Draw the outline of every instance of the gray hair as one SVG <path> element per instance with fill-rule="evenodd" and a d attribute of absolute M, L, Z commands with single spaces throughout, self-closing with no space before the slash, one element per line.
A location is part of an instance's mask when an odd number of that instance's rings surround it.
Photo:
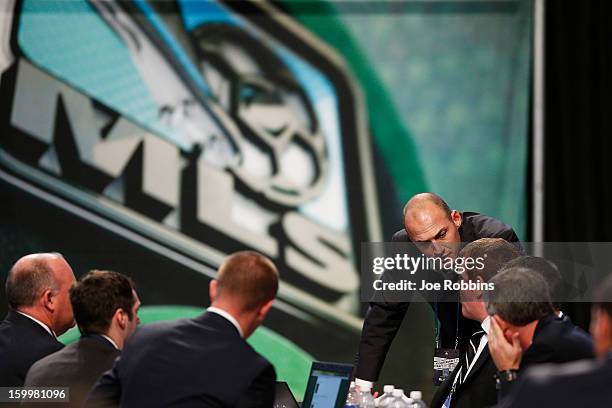
<path fill-rule="evenodd" d="M 497 315 L 507 322 L 515 326 L 523 326 L 540 319 L 554 311 L 551 302 L 548 284 L 540 274 L 528 268 L 512 267 L 502 271 L 489 281 L 494 284 L 494 289 L 487 293 L 486 302 L 487 312 L 491 315 Z"/>

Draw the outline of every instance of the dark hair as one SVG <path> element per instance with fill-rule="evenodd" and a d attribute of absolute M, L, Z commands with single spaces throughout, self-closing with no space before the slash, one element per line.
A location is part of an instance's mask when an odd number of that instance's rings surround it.
<path fill-rule="evenodd" d="M 133 319 L 132 309 L 136 301 L 133 291 L 135 286 L 132 280 L 126 276 L 113 271 L 91 270 L 70 288 L 70 298 L 76 322 L 82 333 L 104 333 L 109 329 L 113 316 L 117 309 L 122 309 L 127 313 L 129 320 Z"/>
<path fill-rule="evenodd" d="M 55 278 L 52 267 L 47 259 L 32 259 L 25 265 L 19 266 L 16 262 L 9 272 L 5 285 L 5 290 L 9 306 L 13 309 L 32 306 L 45 290 L 50 289 L 55 292 L 59 289 L 58 284 Z M 63 258 L 62 254 L 56 253 L 50 254 Z"/>
<path fill-rule="evenodd" d="M 612 274 L 605 279 L 595 292 L 593 307 L 599 309 L 603 311 L 612 319 Z"/>
<path fill-rule="evenodd" d="M 514 267 L 505 269 L 492 278 L 489 282 L 494 284 L 494 289 L 486 293 L 487 310 L 490 315 L 497 314 L 505 321 L 515 326 L 524 326 L 554 312 L 550 299 L 548 285 L 540 274 L 532 270 L 525 268 Z"/>
<path fill-rule="evenodd" d="M 528 268 L 541 274 L 544 279 L 548 284 L 552 302 L 555 307 L 559 306 L 558 302 L 563 298 L 563 284 L 561 274 L 555 264 L 545 258 L 526 255 L 515 259 L 507 263 L 504 268 L 519 267 Z"/>
<path fill-rule="evenodd" d="M 253 251 L 240 251 L 229 256 L 220 267 L 217 274 L 217 298 L 221 297 L 227 294 L 231 294 L 241 301 L 239 305 L 241 310 L 248 311 L 253 310 L 262 304 L 270 300 L 275 298 L 278 288 L 279 274 L 273 262 L 265 256 Z"/>
<path fill-rule="evenodd" d="M 466 245 L 460 252 L 458 257 L 469 258 L 483 258 L 484 267 L 482 269 L 468 268 L 466 270 L 470 279 L 474 279 L 480 275 L 486 283 L 494 276 L 510 261 L 521 255 L 516 246 L 501 238 L 482 238 Z"/>

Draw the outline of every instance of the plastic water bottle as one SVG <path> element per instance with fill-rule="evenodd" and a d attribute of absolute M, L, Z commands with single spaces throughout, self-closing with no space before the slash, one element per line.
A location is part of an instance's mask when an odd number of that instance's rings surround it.
<path fill-rule="evenodd" d="M 387 408 L 410 408 L 410 406 L 404 399 L 404 393 L 402 389 L 394 389 L 392 393 L 392 397 L 388 405 L 387 404 Z"/>
<path fill-rule="evenodd" d="M 413 391 L 411 392 L 410 393 L 410 397 L 413 401 L 411 408 L 427 408 L 427 406 L 423 400 L 422 399 L 422 395 L 421 391 Z"/>
<path fill-rule="evenodd" d="M 359 393 L 357 397 L 357 406 L 360 408 L 375 408 L 375 404 L 374 399 L 371 393 L 371 387 L 367 385 L 361 385 L 359 388 Z"/>
<path fill-rule="evenodd" d="M 375 399 L 375 406 L 378 407 L 387 407 L 393 398 L 392 394 L 394 389 L 394 385 L 384 385 L 383 389 L 384 393 L 384 394 L 379 397 Z"/>
<path fill-rule="evenodd" d="M 356 390 L 355 383 L 353 380 L 350 384 L 350 386 L 349 390 L 345 404 L 345 408 L 357 408 L 358 406 L 358 394 Z"/>

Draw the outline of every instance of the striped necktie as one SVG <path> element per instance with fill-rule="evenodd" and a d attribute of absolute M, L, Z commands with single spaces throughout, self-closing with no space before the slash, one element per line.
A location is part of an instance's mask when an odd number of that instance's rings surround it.
<path fill-rule="evenodd" d="M 461 384 L 464 382 L 467 376 L 468 370 L 473 361 L 476 355 L 477 350 L 480 343 L 481 337 L 486 333 L 481 330 L 474 333 L 470 338 L 469 345 L 464 357 L 461 362 L 462 365 L 459 380 L 458 378 L 458 383 Z"/>

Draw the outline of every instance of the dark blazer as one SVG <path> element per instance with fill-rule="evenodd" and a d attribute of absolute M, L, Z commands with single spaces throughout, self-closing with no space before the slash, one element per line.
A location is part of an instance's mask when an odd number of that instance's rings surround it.
<path fill-rule="evenodd" d="M 15 311 L 11 310 L 0 325 L 0 386 L 8 387 L 23 386 L 27 371 L 33 363 L 44 357 L 61 349 L 63 345 L 37 323 Z"/>
<path fill-rule="evenodd" d="M 33 364 L 26 377 L 25 386 L 42 387 L 70 387 L 69 394 L 69 403 L 60 406 L 82 407 L 89 391 L 103 373 L 111 368 L 115 359 L 120 353 L 109 341 L 100 336 L 94 335 L 83 336 L 78 342 L 73 343 Z"/>
<path fill-rule="evenodd" d="M 462 384 L 457 387 L 451 401 L 451 408 L 478 408 L 494 406 L 497 402 L 497 391 L 494 376 L 496 372 L 496 367 L 489 353 L 488 347 L 485 347 L 479 357 L 466 379 Z M 451 375 L 444 381 L 437 390 L 431 402 L 431 408 L 441 408 L 450 392 L 459 367 L 459 364 Z"/>
<path fill-rule="evenodd" d="M 503 401 L 499 406 L 504 408 L 513 407 L 527 408 L 552 407 L 612 407 L 612 388 L 609 381 L 612 377 L 612 354 L 605 359 L 600 361 L 590 360 L 584 360 L 561 365 L 543 365 L 529 369 L 524 377 L 513 388 L 509 398 Z"/>
<path fill-rule="evenodd" d="M 522 357 L 519 371 L 523 371 L 533 365 L 545 363 L 564 363 L 584 359 L 590 359 L 594 358 L 593 345 L 591 338 L 583 331 L 577 327 L 568 319 L 558 318 L 555 314 L 551 314 L 539 320 L 536 327 L 531 345 L 525 352 Z"/>
<path fill-rule="evenodd" d="M 103 375 L 92 391 L 87 406 L 149 407 L 273 407 L 276 378 L 274 367 L 255 351 L 239 334 L 235 327 L 226 318 L 211 312 L 207 312 L 194 319 L 184 319 L 172 322 L 163 322 L 143 326 L 128 341 L 121 355 L 116 361 L 112 369 Z"/>
<path fill-rule="evenodd" d="M 355 373 L 355 377 L 376 382 L 387 353 L 408 309 L 410 302 L 371 302 L 365 317 L 360 342 Z M 452 298 L 431 305 L 437 309 L 437 314 L 440 321 L 440 333 L 441 347 L 448 348 L 454 348 L 456 335 L 459 334 L 459 348 L 463 350 L 468 342 L 470 335 L 479 329 L 479 324 L 462 316 L 458 299 L 458 294 L 454 293 Z M 511 227 L 496 219 L 473 212 L 463 212 L 462 217 L 462 225 L 458 228 L 462 243 L 472 242 L 481 238 L 502 238 L 510 242 L 519 242 L 518 237 Z M 402 229 L 393 235 L 392 242 L 409 242 L 406 231 Z"/>
<path fill-rule="evenodd" d="M 569 319 L 559 318 L 552 313 L 539 321 L 534 332 L 532 343 L 524 353 L 522 357 L 519 369 L 519 378 L 530 368 L 538 365 L 551 363 L 558 364 L 570 362 L 584 359 L 588 359 L 592 360 L 594 358 L 593 345 L 591 338 L 573 324 Z M 500 401 L 509 395 L 514 385 L 503 382 L 499 394 Z"/>

